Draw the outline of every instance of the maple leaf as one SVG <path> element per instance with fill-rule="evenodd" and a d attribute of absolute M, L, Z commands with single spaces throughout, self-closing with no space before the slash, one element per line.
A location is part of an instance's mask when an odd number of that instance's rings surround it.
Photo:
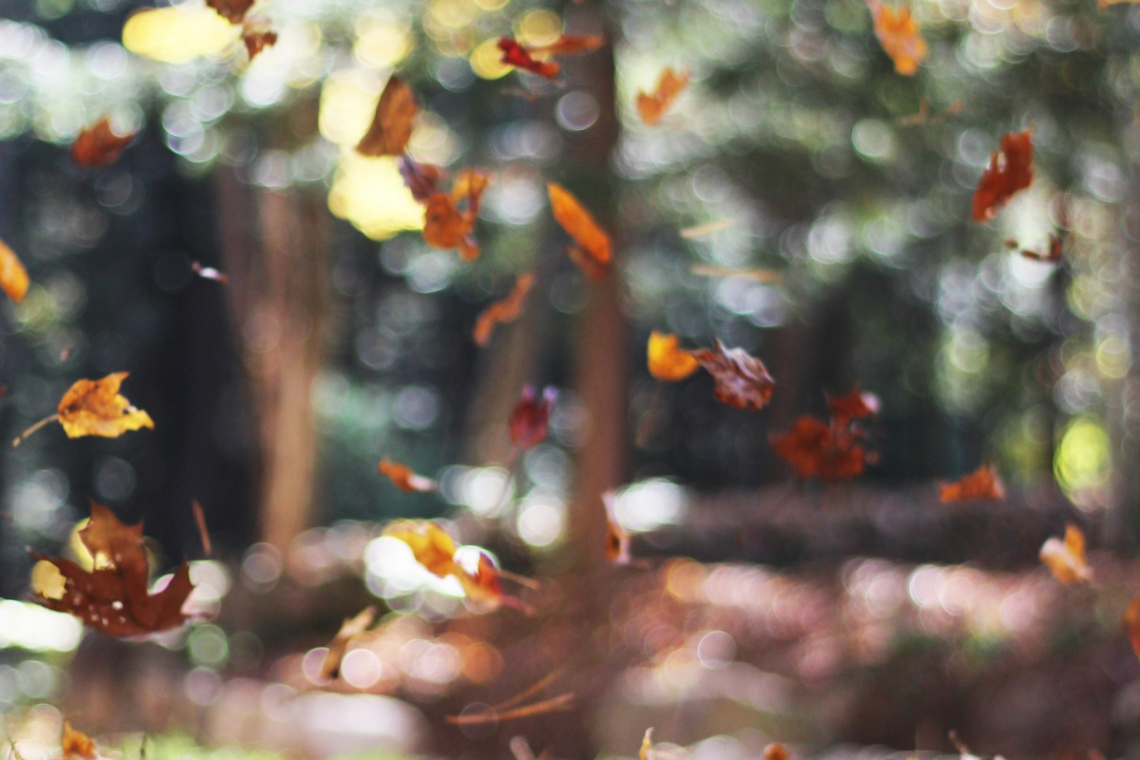
<path fill-rule="evenodd" d="M 652 331 L 647 346 L 647 363 L 650 374 L 658 380 L 669 382 L 680 381 L 690 376 L 700 367 L 700 363 L 693 353 L 680 348 L 678 336 Z"/>
<path fill-rule="evenodd" d="M 85 760 L 94 760 L 97 756 L 95 742 L 84 733 L 73 728 L 66 718 L 63 722 L 61 740 L 62 760 L 74 760 L 78 758 Z"/>
<path fill-rule="evenodd" d="M 874 31 L 885 53 L 893 60 L 896 72 L 903 75 L 911 76 L 917 72 L 919 64 L 926 58 L 928 51 L 927 44 L 921 35 L 918 23 L 912 18 L 910 8 L 904 5 L 899 7 L 897 11 L 875 0 L 868 0 L 874 22 Z"/>
<path fill-rule="evenodd" d="M 185 618 L 181 609 L 193 588 L 189 574 L 189 566 L 184 560 L 164 589 L 154 594 L 148 592 L 148 568 L 141 523 L 125 527 L 107 507 L 92 503 L 90 520 L 77 534 L 95 561 L 90 573 L 73 561 L 31 552 L 31 556 L 38 561 L 32 572 L 32 589 L 38 602 L 50 609 L 72 614 L 94 629 L 115 637 L 132 636 L 158 632 L 181 625 Z"/>
<path fill-rule="evenodd" d="M 247 52 L 248 58 L 251 62 L 264 48 L 273 46 L 277 41 L 278 37 L 277 33 L 269 29 L 247 23 L 243 24 L 242 40 Z"/>
<path fill-rule="evenodd" d="M 511 292 L 503 299 L 493 303 L 481 312 L 478 317 L 473 332 L 473 337 L 476 344 L 484 347 L 489 341 L 495 326 L 500 323 L 508 323 L 514 321 L 520 316 L 528 294 L 535 281 L 535 275 L 530 272 L 520 274 Z"/>
<path fill-rule="evenodd" d="M 827 482 L 853 478 L 862 473 L 866 460 L 866 451 L 860 443 L 861 435 L 856 431 L 837 425 L 829 425 L 813 417 L 803 416 L 798 419 L 789 432 L 772 436 L 770 442 L 773 449 L 782 459 L 792 466 L 795 477 L 802 479 L 818 477 Z"/>
<path fill-rule="evenodd" d="M 124 150 L 133 140 L 135 135 L 118 136 L 112 132 L 108 118 L 104 117 L 93 125 L 81 131 L 71 148 L 71 156 L 74 163 L 84 168 L 97 168 L 109 165 L 115 162 Z"/>
<path fill-rule="evenodd" d="M 827 399 L 827 407 L 829 416 L 840 426 L 846 425 L 852 421 L 868 418 L 878 413 L 879 409 L 879 398 L 873 394 L 861 392 L 856 388 L 845 394 Z"/>
<path fill-rule="evenodd" d="M 614 491 L 610 490 L 602 495 L 602 500 L 605 507 L 607 522 L 607 536 L 605 550 L 606 557 L 612 563 L 618 565 L 628 565 L 632 560 L 630 550 L 630 536 L 618 522 L 616 516 L 616 496 Z"/>
<path fill-rule="evenodd" d="M 92 436 L 115 438 L 128 431 L 154 427 L 153 422 L 147 413 L 130 405 L 129 401 L 118 393 L 122 381 L 129 376 L 129 372 L 118 372 L 99 380 L 81 379 L 72 385 L 61 399 L 56 413 L 34 424 L 13 441 L 13 446 L 17 445 L 37 430 L 54 421 L 58 420 L 69 438 Z"/>
<path fill-rule="evenodd" d="M 502 52 L 501 62 L 530 72 L 549 79 L 553 79 L 557 77 L 560 71 L 560 65 L 555 62 L 536 61 L 528 50 L 515 40 L 507 37 L 499 38 L 497 45 Z"/>
<path fill-rule="evenodd" d="M 534 387 L 528 385 L 524 389 L 521 397 L 511 412 L 508 422 L 509 435 L 512 442 L 518 449 L 526 450 L 538 444 L 547 437 L 549 419 L 556 393 L 553 387 L 545 387 L 541 400 L 536 400 Z"/>
<path fill-rule="evenodd" d="M 1005 496 L 1004 490 L 995 468 L 991 465 L 983 464 L 974 472 L 965 476 L 956 482 L 939 484 L 939 498 L 942 503 L 971 500 L 1003 500 Z"/>
<path fill-rule="evenodd" d="M 1130 603 L 1126 609 L 1122 621 L 1128 634 L 1131 645 L 1135 654 L 1140 658 L 1140 595 L 1137 595 Z"/>
<path fill-rule="evenodd" d="M 1001 139 L 999 149 L 992 154 L 987 168 L 983 174 L 973 197 L 972 218 L 974 222 L 984 222 L 992 219 L 1000 208 L 1017 192 L 1030 186 L 1033 178 L 1033 150 L 1031 129 L 1022 132 L 1005 134 Z"/>
<path fill-rule="evenodd" d="M 379 472 L 387 477 L 401 490 L 407 492 L 426 492 L 438 489 L 438 484 L 433 480 L 417 474 L 410 468 L 402 464 L 383 458 L 378 465 Z"/>
<path fill-rule="evenodd" d="M 590 279 L 599 280 L 608 273 L 612 260 L 612 243 L 609 235 L 601 229 L 590 214 L 573 195 L 556 183 L 548 182 L 547 187 L 553 215 L 557 222 L 574 240 L 576 244 L 569 249 L 570 256 Z"/>
<path fill-rule="evenodd" d="M 373 119 L 368 130 L 355 148 L 362 155 L 371 157 L 389 155 L 398 156 L 405 152 L 412 133 L 412 122 L 418 110 L 412 88 L 394 75 L 389 78 L 379 99 Z"/>
<path fill-rule="evenodd" d="M 240 24 L 250 7 L 254 4 L 254 0 L 206 0 L 206 5 L 212 8 L 220 15 L 225 18 L 232 24 L 236 25 Z"/>
<path fill-rule="evenodd" d="M 341 663 L 350 643 L 368 630 L 375 621 L 376 611 L 375 607 L 369 606 L 353 617 L 344 620 L 341 627 L 329 645 L 321 670 L 322 679 L 331 680 L 338 677 Z"/>
<path fill-rule="evenodd" d="M 702 349 L 694 351 L 693 355 L 715 380 L 715 397 L 722 402 L 735 408 L 757 410 L 764 407 L 770 400 L 775 384 L 762 362 L 757 358 L 751 356 L 741 348 L 727 349 L 718 338 L 714 350 Z"/>
<path fill-rule="evenodd" d="M 541 45 L 528 46 L 525 48 L 530 54 L 539 53 L 555 56 L 563 56 L 578 55 L 598 49 L 605 43 L 605 38 L 600 35 L 568 35 L 564 34 L 552 43 Z"/>
<path fill-rule="evenodd" d="M 462 260 L 473 260 L 478 256 L 480 249 L 472 234 L 477 220 L 482 194 L 488 182 L 486 173 L 474 170 L 465 170 L 459 174 L 449 194 L 437 192 L 427 198 L 423 236 L 427 244 L 440 249 L 458 249 Z"/>
<path fill-rule="evenodd" d="M 1039 558 L 1050 570 L 1056 580 L 1066 585 L 1087 582 L 1092 579 L 1092 570 L 1087 564 L 1085 552 L 1085 539 L 1083 533 L 1076 525 L 1069 523 L 1066 527 L 1063 541 L 1054 537 L 1047 539 L 1040 549 Z"/>
<path fill-rule="evenodd" d="M 26 270 L 12 249 L 0 240 L 0 286 L 12 301 L 18 303 L 22 301 L 30 284 L 29 277 Z"/>
<path fill-rule="evenodd" d="M 652 126 L 657 124 L 663 116 L 689 84 L 690 78 L 689 73 L 678 73 L 669 67 L 662 72 L 653 93 L 638 92 L 636 103 L 637 110 L 643 122 L 647 125 Z"/>

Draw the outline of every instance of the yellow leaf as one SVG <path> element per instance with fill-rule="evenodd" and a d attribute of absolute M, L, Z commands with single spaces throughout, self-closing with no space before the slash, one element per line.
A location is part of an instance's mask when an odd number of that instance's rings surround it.
<path fill-rule="evenodd" d="M 13 301 L 18 303 L 22 301 L 30 284 L 29 278 L 26 270 L 14 252 L 4 242 L 0 240 L 0 287 Z"/>
<path fill-rule="evenodd" d="M 74 438 L 92 435 L 112 438 L 117 437 L 125 432 L 145 428 L 153 429 L 153 422 L 147 413 L 132 406 L 125 397 L 118 394 L 121 383 L 130 373 L 121 372 L 112 374 L 100 380 L 79 380 L 65 393 L 58 407 L 59 420 L 69 438 Z"/>
<path fill-rule="evenodd" d="M 33 567 L 31 575 L 30 584 L 33 593 L 48 599 L 59 600 L 64 596 L 66 588 L 66 579 L 54 564 L 46 560 L 40 560 Z"/>
<path fill-rule="evenodd" d="M 678 336 L 654 331 L 650 336 L 647 347 L 647 359 L 649 372 L 656 379 L 669 382 L 679 381 L 691 375 L 699 368 L 700 364 L 696 357 L 690 352 L 680 349 Z"/>
<path fill-rule="evenodd" d="M 1066 585 L 1088 582 L 1092 579 L 1092 571 L 1086 560 L 1084 535 L 1077 526 L 1071 524 L 1067 524 L 1063 542 L 1055 537 L 1049 538 L 1043 545 L 1039 554 L 1040 560 L 1047 566 L 1058 581 Z"/>

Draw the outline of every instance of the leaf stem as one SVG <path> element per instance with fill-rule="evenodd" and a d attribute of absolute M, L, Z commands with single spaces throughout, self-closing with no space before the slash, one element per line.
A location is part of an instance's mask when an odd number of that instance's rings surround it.
<path fill-rule="evenodd" d="M 39 421 L 28 428 L 19 436 L 13 440 L 13 447 L 17 446 L 32 434 L 48 424 L 59 420 L 59 414 L 54 414 Z"/>

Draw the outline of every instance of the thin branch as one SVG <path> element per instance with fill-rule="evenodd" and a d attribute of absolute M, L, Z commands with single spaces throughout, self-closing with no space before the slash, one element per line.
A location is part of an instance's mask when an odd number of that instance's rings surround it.
<path fill-rule="evenodd" d="M 573 693 L 567 693 L 554 698 L 523 707 L 503 712 L 498 712 L 493 708 L 483 713 L 464 716 L 448 716 L 444 719 L 449 723 L 455 725 L 476 725 L 486 723 L 497 722 L 543 714 L 563 710 L 570 709 L 575 696 Z"/>
<path fill-rule="evenodd" d="M 510 698 L 491 707 L 492 710 L 501 710 L 519 704 L 540 692 L 552 683 L 564 673 L 564 669 L 560 668 L 550 673 L 532 686 Z"/>
<path fill-rule="evenodd" d="M 21 435 L 14 439 L 12 444 L 15 448 L 24 440 L 43 427 L 51 423 L 59 420 L 59 414 L 54 414 L 39 421 L 24 431 Z"/>

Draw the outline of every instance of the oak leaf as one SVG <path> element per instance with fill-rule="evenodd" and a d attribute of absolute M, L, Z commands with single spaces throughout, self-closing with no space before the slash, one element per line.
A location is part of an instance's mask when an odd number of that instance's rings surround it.
<path fill-rule="evenodd" d="M 231 23 L 235 25 L 241 23 L 250 7 L 254 4 L 254 0 L 206 0 L 206 4 Z"/>
<path fill-rule="evenodd" d="M 340 629 L 329 645 L 321 670 L 322 679 L 329 680 L 337 678 L 340 671 L 340 666 L 349 645 L 367 631 L 375 621 L 376 611 L 374 607 L 369 606 L 353 617 L 344 620 Z"/>
<path fill-rule="evenodd" d="M 976 471 L 965 476 L 956 482 L 939 484 L 939 499 L 943 503 L 972 500 L 1002 500 L 1006 497 L 1004 490 L 995 468 L 991 465 L 983 464 Z"/>
<path fill-rule="evenodd" d="M 528 385 L 524 389 L 521 397 L 513 409 L 508 420 L 508 429 L 511 441 L 517 449 L 526 450 L 543 441 L 547 437 L 549 418 L 557 391 L 552 387 L 545 388 L 541 399 L 536 399 L 534 387 Z"/>
<path fill-rule="evenodd" d="M 608 272 L 612 262 L 612 243 L 609 235 L 600 228 L 591 215 L 572 194 L 556 183 L 548 182 L 547 187 L 553 215 L 557 222 L 574 240 L 576 244 L 569 249 L 570 256 L 589 278 L 596 280 L 601 279 Z"/>
<path fill-rule="evenodd" d="M 389 155 L 398 156 L 404 154 L 411 136 L 413 120 L 418 110 L 412 88 L 394 75 L 389 78 L 379 99 L 373 119 L 368 130 L 355 149 L 362 155 L 371 157 Z"/>
<path fill-rule="evenodd" d="M 135 134 L 120 136 L 112 132 L 108 117 L 104 117 L 93 125 L 81 131 L 71 148 L 71 157 L 76 165 L 87 168 L 97 168 L 109 165 L 115 162 L 124 150 L 134 140 Z"/>
<path fill-rule="evenodd" d="M 921 34 L 918 23 L 912 18 L 910 8 L 904 5 L 900 6 L 897 11 L 876 0 L 868 0 L 874 22 L 874 31 L 885 53 L 893 60 L 896 72 L 903 75 L 911 76 L 917 72 L 919 64 L 926 58 L 928 51 L 927 44 Z"/>
<path fill-rule="evenodd" d="M 741 409 L 760 410 L 770 401 L 775 384 L 761 360 L 750 355 L 742 348 L 727 349 L 718 338 L 714 350 L 700 348 L 692 354 L 715 379 L 715 397 L 723 403 Z"/>
<path fill-rule="evenodd" d="M 30 284 L 29 277 L 26 270 L 12 249 L 0 240 L 0 286 L 12 301 L 18 303 L 22 301 Z"/>
<path fill-rule="evenodd" d="M 410 468 L 402 464 L 383 458 L 378 465 L 379 472 L 387 477 L 401 490 L 407 492 L 427 492 L 439 489 L 437 484 L 434 480 L 417 474 Z"/>
<path fill-rule="evenodd" d="M 63 722 L 61 740 L 62 760 L 74 760 L 78 758 L 85 760 L 94 760 L 97 756 L 96 747 L 94 741 L 82 732 L 73 728 L 66 718 Z"/>
<path fill-rule="evenodd" d="M 527 297 L 535 281 L 535 275 L 530 272 L 520 274 L 511 292 L 504 298 L 491 304 L 479 314 L 473 332 L 473 337 L 476 344 L 484 347 L 489 341 L 495 326 L 500 323 L 508 323 L 516 320 L 520 316 Z"/>
<path fill-rule="evenodd" d="M 662 73 L 653 93 L 638 92 L 636 106 L 641 119 L 646 125 L 653 126 L 659 123 L 664 114 L 672 105 L 689 84 L 690 78 L 689 73 L 678 73 L 667 67 Z"/>
<path fill-rule="evenodd" d="M 682 380 L 690 376 L 700 367 L 700 363 L 693 353 L 680 348 L 678 336 L 653 331 L 650 336 L 647 346 L 647 358 L 648 370 L 653 377 L 661 381 L 674 382 Z"/>
<path fill-rule="evenodd" d="M 987 168 L 983 174 L 973 197 L 972 218 L 974 222 L 984 222 L 993 218 L 1001 206 L 1005 205 L 1014 194 L 1030 186 L 1033 178 L 1033 147 L 1031 129 L 1016 133 L 1007 133 L 1001 139 L 999 149 L 992 154 Z"/>
<path fill-rule="evenodd" d="M 553 79 L 557 77 L 560 71 L 560 65 L 555 62 L 539 61 L 534 59 L 529 51 L 514 39 L 504 37 L 499 39 L 497 44 L 502 53 L 501 62 L 530 72 L 549 79 Z"/>
<path fill-rule="evenodd" d="M 802 479 L 818 477 L 826 482 L 853 478 L 862 473 L 867 457 L 866 451 L 861 444 L 861 433 L 844 426 L 830 425 L 812 417 L 804 416 L 798 419 L 789 432 L 771 437 L 770 442 L 773 449 L 782 459 L 792 466 L 795 477 Z"/>
<path fill-rule="evenodd" d="M 163 589 L 151 595 L 148 589 L 148 568 L 141 523 L 125 527 L 108 508 L 92 503 L 90 521 L 77 534 L 95 561 L 90 573 L 72 560 L 50 557 L 33 552 L 31 556 L 38 561 L 33 571 L 32 589 L 37 601 L 50 609 L 75 615 L 89 626 L 111 636 L 121 637 L 153 633 L 181 625 L 185 618 L 181 610 L 192 589 L 188 564 L 184 561 Z"/>
<path fill-rule="evenodd" d="M 1085 551 L 1085 540 L 1083 532 L 1074 524 L 1070 523 L 1066 525 L 1064 540 L 1053 537 L 1047 539 L 1040 549 L 1039 558 L 1050 570 L 1056 580 L 1066 585 L 1088 582 L 1092 580 L 1092 570 L 1087 563 Z"/>

